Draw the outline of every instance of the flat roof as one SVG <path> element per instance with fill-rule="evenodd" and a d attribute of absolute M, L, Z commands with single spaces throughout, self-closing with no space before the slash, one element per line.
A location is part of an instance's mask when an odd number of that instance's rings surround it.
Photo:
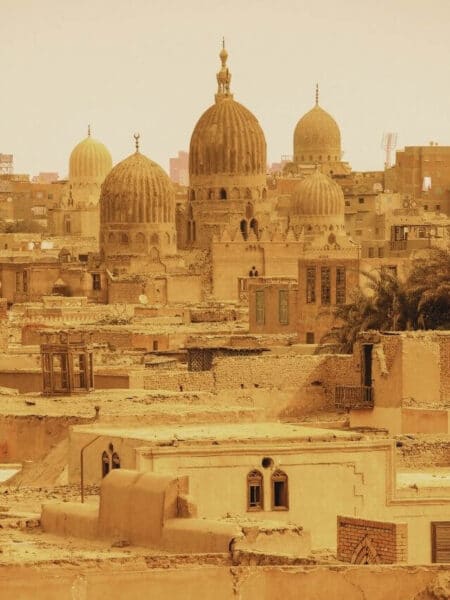
<path fill-rule="evenodd" d="M 163 445 L 176 441 L 189 444 L 202 443 L 210 441 L 217 441 L 223 443 L 272 442 L 324 442 L 359 441 L 364 437 L 361 433 L 329 429 L 325 429 L 287 423 L 273 422 L 235 423 L 190 424 L 168 425 L 136 427 L 123 427 L 98 424 L 78 425 L 73 428 L 75 432 L 88 433 L 92 435 L 138 439 L 145 443 L 156 446 Z"/>

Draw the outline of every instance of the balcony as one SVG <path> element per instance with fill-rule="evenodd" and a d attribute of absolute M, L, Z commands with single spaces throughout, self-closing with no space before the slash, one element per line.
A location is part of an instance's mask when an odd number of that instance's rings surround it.
<path fill-rule="evenodd" d="M 391 240 L 390 243 L 390 249 L 395 251 L 399 251 L 406 250 L 408 245 L 406 240 Z"/>
<path fill-rule="evenodd" d="M 374 404 L 374 391 L 372 386 L 335 386 L 335 404 L 336 408 L 355 409 L 362 409 L 373 408 Z"/>

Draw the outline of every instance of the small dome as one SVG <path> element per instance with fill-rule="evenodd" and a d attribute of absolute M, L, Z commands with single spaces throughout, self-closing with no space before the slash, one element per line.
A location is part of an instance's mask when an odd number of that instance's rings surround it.
<path fill-rule="evenodd" d="M 298 164 L 305 163 L 309 163 L 336 162 L 341 160 L 341 137 L 339 128 L 333 117 L 319 106 L 317 97 L 316 105 L 298 121 L 294 134 L 294 162 Z"/>
<path fill-rule="evenodd" d="M 326 217 L 337 217 L 339 222 L 344 222 L 344 217 L 345 203 L 343 191 L 339 185 L 329 177 L 325 175 L 317 168 L 314 173 L 308 176 L 300 182 L 296 190 L 293 195 L 291 207 L 291 216 L 309 217 L 311 216 Z"/>
<path fill-rule="evenodd" d="M 88 136 L 77 145 L 73 150 L 70 156 L 69 163 L 69 180 L 75 183 L 79 181 L 86 183 L 101 183 L 112 168 L 112 159 L 108 150 L 104 144 L 99 141 L 92 138 L 89 129 Z"/>
<path fill-rule="evenodd" d="M 175 197 L 172 184 L 168 176 L 160 166 L 142 154 L 138 151 L 116 165 L 106 178 L 102 186 L 100 201 L 100 214 L 101 224 L 121 223 L 140 224 L 171 223 L 175 221 Z"/>

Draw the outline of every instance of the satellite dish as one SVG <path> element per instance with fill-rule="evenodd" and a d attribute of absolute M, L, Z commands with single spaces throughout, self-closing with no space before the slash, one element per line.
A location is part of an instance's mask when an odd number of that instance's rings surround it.
<path fill-rule="evenodd" d="M 139 302 L 144 305 L 148 304 L 148 300 L 149 302 L 147 295 L 143 294 L 142 293 L 139 297 Z"/>

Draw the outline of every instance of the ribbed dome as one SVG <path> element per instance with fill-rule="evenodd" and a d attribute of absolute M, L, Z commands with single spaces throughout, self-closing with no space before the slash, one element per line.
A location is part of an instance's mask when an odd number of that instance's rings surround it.
<path fill-rule="evenodd" d="M 151 223 L 173 223 L 175 219 L 175 198 L 172 184 L 168 176 L 160 166 L 137 151 L 115 166 L 103 182 L 100 200 L 101 209 L 100 214 L 101 224 L 114 223 L 146 224 Z"/>
<path fill-rule="evenodd" d="M 255 116 L 247 108 L 235 101 L 230 95 L 217 98 L 215 103 L 201 116 L 195 127 L 191 138 L 189 158 L 189 169 L 190 175 L 212 175 L 224 173 L 232 175 L 266 175 L 266 143 L 264 134 Z"/>
<path fill-rule="evenodd" d="M 338 217 L 338 220 L 343 222 L 344 218 L 345 203 L 342 189 L 336 182 L 316 169 L 314 173 L 308 176 L 300 182 L 296 190 L 293 195 L 291 211 L 292 216 L 328 216 Z"/>
<path fill-rule="evenodd" d="M 108 150 L 104 144 L 99 141 L 92 138 L 89 131 L 88 137 L 81 141 L 73 150 L 70 156 L 69 163 L 69 179 L 72 183 L 81 181 L 87 183 L 101 183 L 112 168 L 112 159 Z"/>
<path fill-rule="evenodd" d="M 341 139 L 339 127 L 333 117 L 317 104 L 299 120 L 295 129 L 294 136 L 294 162 L 299 163 L 303 163 L 341 161 Z"/>

